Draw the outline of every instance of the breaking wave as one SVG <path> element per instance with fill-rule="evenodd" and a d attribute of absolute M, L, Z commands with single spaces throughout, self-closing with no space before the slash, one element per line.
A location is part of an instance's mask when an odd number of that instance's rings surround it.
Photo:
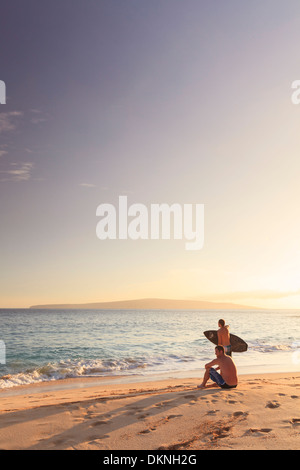
<path fill-rule="evenodd" d="M 63 360 L 56 363 L 49 363 L 43 366 L 30 369 L 18 373 L 3 375 L 0 379 L 0 389 L 10 388 L 15 386 L 32 384 L 42 382 L 52 381 L 70 378 L 91 377 L 101 377 L 117 375 L 127 375 L 142 374 L 146 372 L 146 369 L 160 371 L 169 370 L 172 365 L 176 368 L 176 364 L 194 361 L 192 357 L 171 355 L 166 358 L 162 357 L 143 358 L 137 359 L 127 358 L 115 360 Z"/>

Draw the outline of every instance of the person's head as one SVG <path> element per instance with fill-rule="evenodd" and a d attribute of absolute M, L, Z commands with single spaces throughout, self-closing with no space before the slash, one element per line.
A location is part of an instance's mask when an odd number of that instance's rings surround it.
<path fill-rule="evenodd" d="M 224 319 L 220 319 L 218 322 L 218 326 L 220 327 L 224 327 L 225 325 L 225 320 Z"/>
<path fill-rule="evenodd" d="M 215 348 L 215 353 L 217 357 L 222 356 L 225 354 L 225 351 L 223 346 L 221 345 L 217 345 Z"/>

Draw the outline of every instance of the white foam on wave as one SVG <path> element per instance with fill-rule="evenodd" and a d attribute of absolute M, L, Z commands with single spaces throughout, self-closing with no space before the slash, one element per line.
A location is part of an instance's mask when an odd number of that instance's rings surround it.
<path fill-rule="evenodd" d="M 131 359 L 123 360 L 63 360 L 56 363 L 50 363 L 32 370 L 7 375 L 0 377 L 0 389 L 13 387 L 14 386 L 30 384 L 41 382 L 59 380 L 69 378 L 74 378 L 110 374 L 146 367 L 145 363 L 141 361 L 136 361 Z"/>
<path fill-rule="evenodd" d="M 32 384 L 41 382 L 52 381 L 70 378 L 127 374 L 145 374 L 147 370 L 168 370 L 176 364 L 189 363 L 195 359 L 193 357 L 171 355 L 166 357 L 160 356 L 151 356 L 143 358 L 137 358 L 111 359 L 103 360 L 99 359 L 81 360 L 63 360 L 56 363 L 49 363 L 40 367 L 22 372 L 10 374 L 0 377 L 0 389 L 10 388 L 15 386 Z"/>
<path fill-rule="evenodd" d="M 62 360 L 58 362 L 46 364 L 42 366 L 16 372 L 10 373 L 4 376 L 0 377 L 0 389 L 4 389 L 22 385 L 26 385 L 43 382 L 72 378 L 123 375 L 146 375 L 158 372 L 159 373 L 174 371 L 182 371 L 194 369 L 201 369 L 205 363 L 213 358 L 206 349 L 198 357 L 178 354 L 160 355 L 150 354 L 146 356 L 137 358 L 101 359 L 74 359 Z M 257 358 L 263 353 L 271 354 L 291 352 L 299 349 L 299 343 L 274 345 L 263 342 L 248 342 L 248 351 L 254 353 Z M 247 361 L 247 354 L 240 359 Z"/>
<path fill-rule="evenodd" d="M 278 351 L 285 351 L 287 352 L 292 350 L 293 349 L 293 345 L 285 344 L 279 344 L 277 345 L 265 343 L 253 343 L 249 342 L 248 346 L 250 350 L 263 353 L 270 353 Z"/>

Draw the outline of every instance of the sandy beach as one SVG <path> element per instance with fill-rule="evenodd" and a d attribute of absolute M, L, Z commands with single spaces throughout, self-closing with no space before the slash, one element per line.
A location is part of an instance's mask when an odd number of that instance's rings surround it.
<path fill-rule="evenodd" d="M 161 380 L 126 383 L 109 383 L 103 379 L 73 379 L 19 387 L 0 392 L 0 411 L 1 415 L 0 449 L 46 449 L 151 450 L 270 449 L 300 449 L 300 373 L 289 373 L 240 376 L 238 388 L 230 390 L 224 390 L 217 388 L 197 389 L 200 378 Z"/>

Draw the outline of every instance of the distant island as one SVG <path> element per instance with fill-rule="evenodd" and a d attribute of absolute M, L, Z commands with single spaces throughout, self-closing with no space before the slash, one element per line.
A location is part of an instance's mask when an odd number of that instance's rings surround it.
<path fill-rule="evenodd" d="M 246 306 L 232 303 L 214 302 L 195 300 L 158 299 L 152 298 L 140 299 L 117 301 L 78 304 L 60 304 L 38 305 L 31 306 L 32 309 L 117 309 L 129 309 L 127 310 L 136 309 L 141 310 L 145 309 L 150 310 L 164 309 L 179 310 L 194 309 L 198 310 L 205 309 L 219 309 L 221 310 L 226 309 L 237 310 L 241 309 L 245 310 L 254 309 L 258 309 L 258 307 Z"/>

